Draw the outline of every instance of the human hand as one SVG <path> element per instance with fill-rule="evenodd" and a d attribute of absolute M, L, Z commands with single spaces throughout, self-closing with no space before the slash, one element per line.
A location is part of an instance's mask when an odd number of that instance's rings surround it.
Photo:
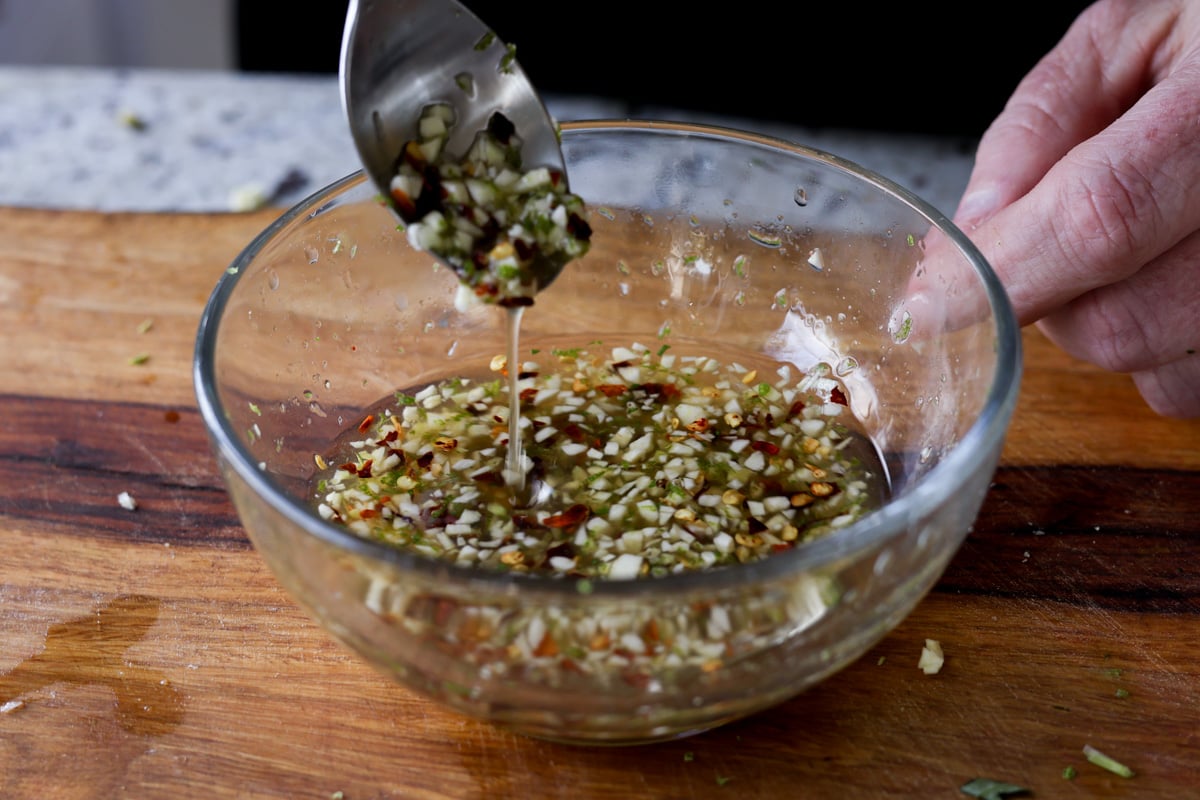
<path fill-rule="evenodd" d="M 1020 83 L 1006 106 L 981 139 L 973 172 L 955 217 L 1000 275 L 1021 324 L 1034 323 L 1065 352 L 1110 370 L 1130 373 L 1144 400 L 1159 414 L 1175 417 L 1200 417 L 1200 0 L 1100 0 L 1083 12 L 1061 40 Z"/>

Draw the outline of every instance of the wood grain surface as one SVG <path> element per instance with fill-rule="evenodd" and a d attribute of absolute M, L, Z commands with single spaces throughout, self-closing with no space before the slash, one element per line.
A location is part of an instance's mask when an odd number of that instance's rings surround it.
<path fill-rule="evenodd" d="M 16 798 L 676 798 L 954 798 L 971 778 L 986 777 L 1026 786 L 1036 798 L 1200 798 L 1200 422 L 1158 418 L 1143 406 L 1127 377 L 1105 373 L 1064 356 L 1032 330 L 1026 331 L 1026 377 L 1002 463 L 976 526 L 938 585 L 909 618 L 863 658 L 819 686 L 767 712 L 690 739 L 638 748 L 577 748 L 532 740 L 447 712 L 389 682 L 335 643 L 288 598 L 251 547 L 223 490 L 194 401 L 189 367 L 199 314 L 223 269 L 277 211 L 238 215 L 110 215 L 0 208 L 0 795 Z M 942 642 L 947 663 L 935 676 L 916 667 L 926 637 Z M 1137 774 L 1125 779 L 1086 761 L 1087 744 L 1130 766 Z M 138 499 L 134 513 L 116 503 L 122 490 Z"/>

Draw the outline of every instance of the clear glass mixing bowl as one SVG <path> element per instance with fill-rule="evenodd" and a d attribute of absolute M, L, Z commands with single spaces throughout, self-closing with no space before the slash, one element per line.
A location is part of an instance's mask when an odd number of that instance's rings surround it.
<path fill-rule="evenodd" d="M 594 243 L 525 313 L 520 345 L 529 352 L 596 341 L 697 347 L 730 357 L 827 370 L 845 386 L 850 408 L 885 463 L 890 486 L 883 506 L 837 533 L 759 561 L 726 568 L 626 581 L 580 581 L 462 567 L 362 539 L 315 514 L 312 481 L 318 454 L 383 396 L 482 364 L 505 350 L 503 310 L 489 306 L 455 307 L 455 277 L 413 249 L 360 173 L 345 177 L 289 210 L 250 243 L 215 287 L 199 328 L 193 369 L 199 405 L 230 494 L 250 539 L 285 587 L 333 636 L 405 686 L 456 710 L 537 737 L 583 743 L 630 744 L 688 735 L 740 718 L 793 696 L 857 658 L 903 619 L 937 580 L 973 524 L 989 485 L 1017 395 L 1021 362 L 1019 330 L 1000 284 L 978 251 L 942 214 L 894 183 L 831 155 L 754 134 L 679 123 L 600 122 L 564 124 L 563 143 L 572 189 L 589 203 Z"/>

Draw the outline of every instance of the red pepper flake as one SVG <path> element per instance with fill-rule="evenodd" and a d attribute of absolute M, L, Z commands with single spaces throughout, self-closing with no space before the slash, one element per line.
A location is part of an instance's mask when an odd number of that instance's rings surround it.
<path fill-rule="evenodd" d="M 635 387 L 649 394 L 657 396 L 665 400 L 671 400 L 680 397 L 682 393 L 678 387 L 671 383 L 645 383 Z"/>
<path fill-rule="evenodd" d="M 390 194 L 391 198 L 395 206 L 398 213 L 405 219 L 410 219 L 416 215 L 416 204 L 410 196 L 399 188 L 392 188 Z"/>
<path fill-rule="evenodd" d="M 642 635 L 643 641 L 650 645 L 660 643 L 661 637 L 658 625 L 656 619 L 650 619 L 643 628 Z"/>
<path fill-rule="evenodd" d="M 848 402 L 845 394 L 840 388 L 835 386 L 831 391 L 830 398 L 831 402 L 845 406 L 847 406 Z"/>
<path fill-rule="evenodd" d="M 539 392 L 536 388 L 531 387 L 520 391 L 519 398 L 521 402 L 528 402 L 533 400 Z"/>
<path fill-rule="evenodd" d="M 624 682 L 635 689 L 643 690 L 649 686 L 651 679 L 649 675 L 643 672 L 631 672 L 624 672 L 621 677 Z"/>
<path fill-rule="evenodd" d="M 756 440 L 751 443 L 751 449 L 773 456 L 776 455 L 780 452 L 780 447 L 774 443 L 760 440 Z"/>
<path fill-rule="evenodd" d="M 585 504 L 580 503 L 571 506 L 562 512 L 551 516 L 545 519 L 542 524 L 550 528 L 564 528 L 573 526 L 587 519 L 589 512 L 588 508 Z"/>
<path fill-rule="evenodd" d="M 535 530 L 543 527 L 535 518 L 526 514 L 514 514 L 512 518 L 515 527 L 520 530 Z"/>
<path fill-rule="evenodd" d="M 533 651 L 533 655 L 537 657 L 552 657 L 558 655 L 559 651 L 557 644 L 548 633 L 542 637 L 541 641 Z"/>
<path fill-rule="evenodd" d="M 498 306 L 507 308 L 516 307 L 525 307 L 533 305 L 533 298 L 525 296 L 517 296 L 515 297 L 509 297 L 501 298 L 497 303 Z M 490 294 L 498 294 L 498 289 L 491 289 Z M 477 291 L 477 295 L 482 293 Z"/>
<path fill-rule="evenodd" d="M 368 459 L 362 463 L 362 464 L 357 470 L 358 477 L 365 478 L 370 477 L 373 463 L 373 459 Z"/>
<path fill-rule="evenodd" d="M 374 419 L 374 415 L 368 414 L 360 423 L 358 427 L 358 432 L 362 433 L 366 432 L 370 427 Z"/>
<path fill-rule="evenodd" d="M 802 400 L 795 400 L 791 406 L 788 413 L 788 417 L 795 417 L 802 413 L 806 406 Z"/>
<path fill-rule="evenodd" d="M 595 388 L 607 397 L 615 397 L 624 393 L 628 388 L 623 384 L 601 384 Z"/>
<path fill-rule="evenodd" d="M 504 484 L 503 476 L 498 472 L 494 470 L 484 472 L 473 475 L 476 482 L 491 485 L 499 486 Z"/>
<path fill-rule="evenodd" d="M 379 510 L 371 508 L 365 508 L 360 513 L 360 518 L 365 519 L 370 519 L 379 517 L 382 513 Z"/>
<path fill-rule="evenodd" d="M 452 601 L 442 598 L 430 598 L 434 604 L 432 615 L 433 621 L 440 627 L 446 627 L 457 610 L 457 604 Z"/>

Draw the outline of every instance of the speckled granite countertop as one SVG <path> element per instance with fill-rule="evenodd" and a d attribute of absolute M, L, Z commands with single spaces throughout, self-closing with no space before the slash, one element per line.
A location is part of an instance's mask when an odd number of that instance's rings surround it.
<path fill-rule="evenodd" d="M 0 67 L 0 205 L 92 210 L 208 212 L 237 210 L 255 196 L 277 205 L 288 205 L 359 167 L 341 110 L 335 76 L 290 76 L 197 71 L 141 71 L 31 67 Z M 594 118 L 680 119 L 728 126 L 772 135 L 839 155 L 896 181 L 948 214 L 953 211 L 969 174 L 973 142 L 864 132 L 804 129 L 764 121 L 710 117 L 670 108 L 629 107 L 608 100 L 546 96 L 547 107 L 559 121 Z"/>

